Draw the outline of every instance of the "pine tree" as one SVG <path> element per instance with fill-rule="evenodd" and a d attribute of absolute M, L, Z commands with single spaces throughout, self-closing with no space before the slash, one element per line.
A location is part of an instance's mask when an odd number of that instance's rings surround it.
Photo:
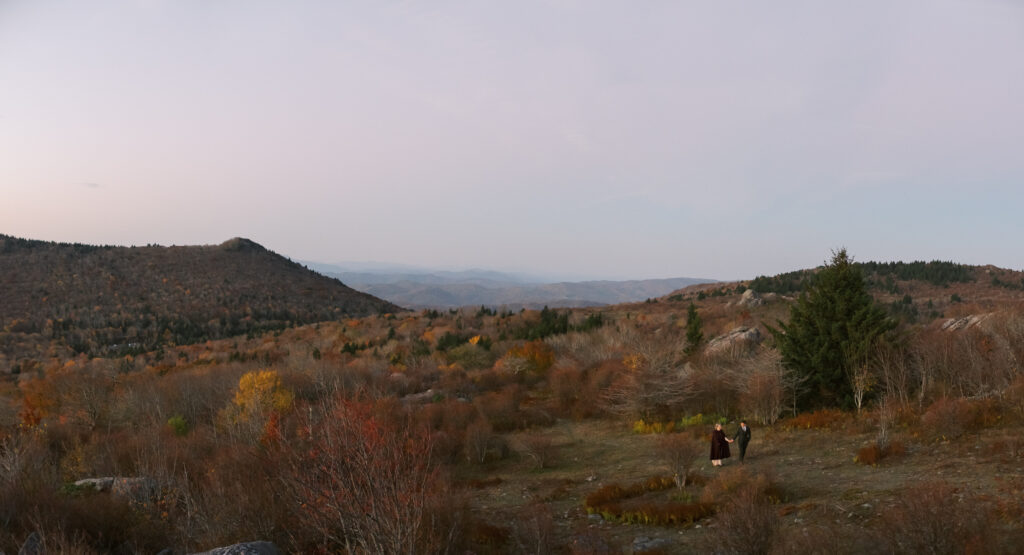
<path fill-rule="evenodd" d="M 797 399 L 798 407 L 826 406 L 850 408 L 854 405 L 851 378 L 865 363 L 872 345 L 884 338 L 896 325 L 867 292 L 862 274 L 844 248 L 840 249 L 817 275 L 791 308 L 789 322 L 778 321 L 778 329 L 769 328 L 775 339 L 782 356 L 783 364 L 795 372 L 803 381 L 804 387 Z"/>
<path fill-rule="evenodd" d="M 688 307 L 687 314 L 686 332 L 687 346 L 685 350 L 686 354 L 692 354 L 697 351 L 703 339 L 703 325 L 700 317 L 694 304 L 691 302 Z"/>

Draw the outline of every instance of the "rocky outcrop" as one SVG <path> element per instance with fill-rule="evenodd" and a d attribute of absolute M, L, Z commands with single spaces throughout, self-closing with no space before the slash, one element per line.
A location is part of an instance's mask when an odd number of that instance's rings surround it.
<path fill-rule="evenodd" d="M 765 304 L 765 300 L 761 298 L 761 296 L 752 289 L 748 289 L 743 292 L 740 300 L 736 302 L 738 306 L 755 307 Z"/>
<path fill-rule="evenodd" d="M 234 544 L 229 546 L 216 548 L 212 550 L 204 552 L 194 553 L 191 555 L 283 555 L 282 551 L 272 542 L 262 541 L 253 541 Z"/>
<path fill-rule="evenodd" d="M 981 314 L 979 315 L 972 315 L 959 318 L 952 318 L 947 320 L 941 325 L 941 329 L 947 331 L 955 331 L 965 329 L 976 326 L 988 318 L 991 314 Z"/>
<path fill-rule="evenodd" d="M 764 337 L 759 328 L 742 327 L 738 327 L 725 334 L 714 338 L 710 341 L 705 349 L 705 353 L 710 354 L 726 352 L 732 351 L 738 349 L 747 349 L 758 345 L 763 341 Z"/>
<path fill-rule="evenodd" d="M 100 492 L 108 492 L 112 495 L 119 496 L 134 502 L 143 503 L 153 500 L 158 495 L 158 487 L 155 480 L 145 477 L 101 477 L 78 480 L 73 484 L 78 487 L 91 487 Z"/>

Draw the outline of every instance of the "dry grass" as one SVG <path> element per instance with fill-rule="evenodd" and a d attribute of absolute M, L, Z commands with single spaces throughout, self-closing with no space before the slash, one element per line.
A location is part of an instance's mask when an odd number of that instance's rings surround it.
<path fill-rule="evenodd" d="M 553 517 L 555 543 L 572 552 L 588 552 L 586 545 L 607 546 L 614 552 L 629 548 L 638 535 L 669 541 L 666 553 L 687 553 L 705 550 L 717 532 L 730 527 L 735 520 L 748 522 L 750 542 L 730 552 L 758 552 L 759 546 L 770 545 L 773 553 L 860 553 L 892 548 L 878 539 L 879 522 L 904 495 L 904 489 L 920 477 L 942 473 L 993 504 L 1003 515 L 1016 514 L 1024 482 L 1009 482 L 1003 477 L 1021 460 L 1008 458 L 1012 450 L 1011 439 L 1021 430 L 1011 427 L 976 449 L 962 449 L 956 444 L 937 444 L 910 437 L 901 425 L 895 431 L 900 439 L 892 441 L 883 465 L 873 466 L 854 462 L 858 449 L 876 439 L 871 427 L 843 426 L 837 429 L 761 428 L 750 447 L 746 465 L 729 464 L 718 470 L 701 459 L 692 473 L 696 480 L 680 492 L 674 487 L 636 495 L 634 505 L 619 500 L 618 511 L 634 524 L 593 523 L 584 509 L 586 498 L 595 503 L 610 491 L 617 494 L 665 469 L 653 453 L 660 436 L 634 436 L 624 423 L 585 422 L 564 425 L 552 434 L 561 434 L 566 456 L 557 468 L 537 473 L 527 461 L 505 461 L 485 468 L 469 469 L 478 478 L 484 475 L 500 477 L 502 482 L 483 488 L 472 503 L 478 517 L 494 524 L 510 521 L 529 501 L 520 494 L 527 491 L 547 492 L 546 481 L 562 480 L 558 496 L 544 496 Z M 718 508 L 716 515 L 702 515 L 694 524 L 642 525 L 641 509 L 652 515 L 656 506 L 705 502 Z M 1021 526 L 1003 517 L 990 531 L 996 541 L 995 553 Z M 976 454 L 991 451 L 994 455 L 979 459 Z"/>

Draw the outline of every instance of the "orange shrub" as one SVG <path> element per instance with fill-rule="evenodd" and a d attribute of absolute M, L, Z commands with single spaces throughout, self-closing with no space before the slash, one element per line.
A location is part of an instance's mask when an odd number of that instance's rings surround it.
<path fill-rule="evenodd" d="M 747 471 L 745 467 L 737 467 L 735 468 L 726 468 L 717 473 L 715 477 L 706 484 L 701 497 L 702 501 L 708 503 L 725 503 L 739 491 L 749 488 L 755 490 L 758 495 L 762 495 L 771 501 L 780 501 L 785 497 L 779 485 L 772 476 L 766 473 L 760 473 L 754 474 Z"/>
<path fill-rule="evenodd" d="M 584 385 L 583 374 L 578 367 L 569 367 L 567 368 L 559 368 L 553 371 L 550 376 L 549 381 L 553 396 L 557 404 L 557 407 L 562 413 L 569 412 L 579 397 Z"/>
<path fill-rule="evenodd" d="M 510 349 L 501 360 L 501 366 L 508 371 L 518 374 L 524 372 L 543 375 L 554 364 L 555 358 L 554 350 L 542 340 L 535 340 Z"/>
<path fill-rule="evenodd" d="M 862 464 L 875 466 L 883 457 L 882 449 L 875 443 L 873 443 L 859 449 L 855 460 Z"/>
<path fill-rule="evenodd" d="M 1001 417 L 998 405 L 992 399 L 977 400 L 941 398 L 933 403 L 921 417 L 921 424 L 926 434 L 933 438 L 954 439 L 997 423 Z"/>
<path fill-rule="evenodd" d="M 504 388 L 499 392 L 487 393 L 474 398 L 474 406 L 483 414 L 493 427 L 494 431 L 501 432 L 510 431 L 519 428 L 523 420 L 519 408 L 523 395 L 518 386 L 513 385 Z"/>
<path fill-rule="evenodd" d="M 850 419 L 848 414 L 836 409 L 822 409 L 809 413 L 803 413 L 787 419 L 783 421 L 782 426 L 788 429 L 835 429 L 846 423 Z"/>

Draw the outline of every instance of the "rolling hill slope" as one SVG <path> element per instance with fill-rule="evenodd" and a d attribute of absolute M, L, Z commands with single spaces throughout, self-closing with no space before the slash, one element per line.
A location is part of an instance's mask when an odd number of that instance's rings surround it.
<path fill-rule="evenodd" d="M 216 246 L 177 246 L 115 247 L 35 241 L 0 235 L 0 351 L 9 359 L 54 339 L 74 352 L 100 356 L 150 350 L 166 344 L 180 344 L 280 329 L 288 326 L 399 310 L 398 306 L 350 288 L 335 279 L 322 276 L 247 239 L 235 238 Z"/>

